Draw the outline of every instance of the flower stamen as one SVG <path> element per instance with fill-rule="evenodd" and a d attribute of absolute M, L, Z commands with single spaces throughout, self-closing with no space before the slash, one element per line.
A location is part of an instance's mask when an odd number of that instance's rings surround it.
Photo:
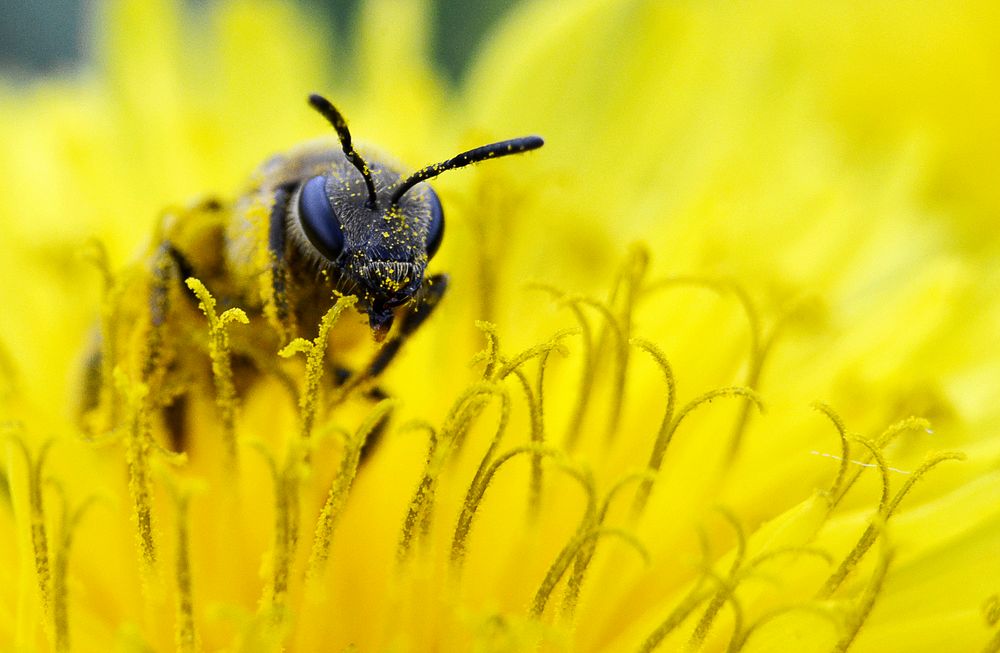
<path fill-rule="evenodd" d="M 481 504 L 486 491 L 499 468 L 515 457 L 524 454 L 546 457 L 557 457 L 562 454 L 557 450 L 533 444 L 517 447 L 500 454 L 481 474 L 478 469 L 476 477 L 471 484 L 463 502 L 463 506 L 456 525 L 452 541 L 450 558 L 453 568 L 460 570 L 467 552 L 466 543 L 475 516 Z M 484 457 L 484 462 L 488 459 Z"/>
<path fill-rule="evenodd" d="M 876 567 L 865 589 L 857 603 L 856 608 L 847 621 L 847 632 L 837 643 L 834 648 L 835 653 L 845 653 L 850 647 L 870 613 L 882 589 L 884 581 L 893 557 L 893 552 L 887 547 L 883 547 L 882 554 Z"/>
<path fill-rule="evenodd" d="M 407 559 L 411 550 L 416 527 L 419 522 L 424 528 L 428 526 L 435 496 L 438 477 L 442 471 L 445 461 L 460 449 L 464 441 L 464 437 L 472 422 L 484 409 L 489 396 L 495 396 L 503 392 L 493 383 L 478 383 L 467 388 L 453 403 L 439 433 L 431 430 L 430 445 L 423 473 L 411 499 L 404 519 L 397 550 L 397 562 L 402 563 Z M 495 439 L 499 438 L 503 431 L 498 431 Z"/>
<path fill-rule="evenodd" d="M 889 494 L 889 480 L 885 462 L 873 444 L 861 440 L 862 444 L 869 448 L 878 463 L 882 477 L 883 489 L 875 520 L 868 525 L 853 549 L 842 561 L 839 567 L 827 580 L 816 596 L 820 599 L 830 598 L 875 542 L 883 528 L 879 525 L 887 522 L 917 481 L 937 465 L 948 460 L 964 460 L 965 455 L 957 452 L 943 452 L 931 454 L 906 480 L 902 488 L 890 499 Z"/>
<path fill-rule="evenodd" d="M 319 386 L 326 367 L 325 361 L 329 332 L 343 311 L 354 305 L 358 299 L 352 295 L 338 298 L 337 302 L 326 312 L 320 322 L 318 333 L 313 341 L 297 338 L 281 349 L 277 354 L 288 359 L 296 353 L 303 353 L 306 357 L 305 385 L 299 396 L 300 420 L 300 437 L 303 441 L 308 440 L 312 432 L 316 417 L 319 401 Z M 344 398 L 351 389 L 349 381 L 341 391 Z"/>
<path fill-rule="evenodd" d="M 327 497 L 317 521 L 314 538 L 307 569 L 307 579 L 316 579 L 328 559 L 334 530 L 345 505 L 359 467 L 362 452 L 369 437 L 399 403 L 391 399 L 387 399 L 378 403 L 360 425 L 355 435 L 349 438 L 337 472 L 330 486 Z"/>
<path fill-rule="evenodd" d="M 226 325 L 235 322 L 246 325 L 250 322 L 245 312 L 238 308 L 229 308 L 219 317 L 216 313 L 216 300 L 200 280 L 192 277 L 187 279 L 185 283 L 199 300 L 199 307 L 207 318 L 209 329 L 209 350 L 216 392 L 216 405 L 219 411 L 222 429 L 222 434 L 227 457 L 226 468 L 233 474 L 238 468 L 238 449 L 235 428 L 235 419 L 237 408 L 237 399 L 232 370 L 229 333 Z"/>
<path fill-rule="evenodd" d="M 35 456 L 32 455 L 20 433 L 20 425 L 5 425 L 7 439 L 23 454 L 27 475 L 29 520 L 31 540 L 37 582 L 43 610 L 50 617 L 52 613 L 52 604 L 51 591 L 52 583 L 49 553 L 49 540 L 46 526 L 42 488 L 42 473 L 46 459 L 54 441 L 50 438 L 43 442 Z"/>
<path fill-rule="evenodd" d="M 153 452 L 153 442 L 150 430 L 148 403 L 149 395 L 149 388 L 145 383 L 130 380 L 120 368 L 115 369 L 115 378 L 117 392 L 124 398 L 127 411 L 127 428 L 125 436 L 126 461 L 129 472 L 129 487 L 133 505 L 133 517 L 135 521 L 140 552 L 146 571 L 151 570 L 155 566 L 157 558 L 157 548 L 155 543 L 152 510 L 152 490 L 150 474 L 150 459 Z"/>

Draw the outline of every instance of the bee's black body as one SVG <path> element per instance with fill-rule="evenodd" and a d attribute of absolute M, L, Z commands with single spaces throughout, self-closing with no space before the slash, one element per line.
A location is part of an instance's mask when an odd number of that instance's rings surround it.
<path fill-rule="evenodd" d="M 261 212 L 251 210 L 268 202 L 266 246 L 272 263 L 275 309 L 279 321 L 287 325 L 289 320 L 312 330 L 333 300 L 333 293 L 358 296 L 358 309 L 368 315 L 371 328 L 383 336 L 399 307 L 412 301 L 425 282 L 424 273 L 434 249 L 427 246 L 434 235 L 439 243 L 444 217 L 437 195 L 424 183 L 409 192 L 388 211 L 388 191 L 404 177 L 398 165 L 372 150 L 362 150 L 369 163 L 381 205 L 373 209 L 367 206 L 365 184 L 359 174 L 332 140 L 313 142 L 267 162 L 257 174 L 261 183 L 236 204 L 236 214 L 226 236 L 228 255 L 233 268 L 245 268 L 248 261 L 262 261 L 261 256 L 247 256 L 248 250 L 264 244 L 259 236 Z M 314 246 L 305 230 L 300 212 L 307 183 L 323 176 L 323 190 L 332 205 L 337 205 L 344 249 L 332 258 Z M 431 231 L 436 216 L 437 234 Z"/>

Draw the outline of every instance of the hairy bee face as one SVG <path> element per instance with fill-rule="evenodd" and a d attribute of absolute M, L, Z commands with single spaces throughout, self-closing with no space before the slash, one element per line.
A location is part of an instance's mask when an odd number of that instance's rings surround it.
<path fill-rule="evenodd" d="M 326 290 L 357 297 L 359 310 L 367 314 L 374 338 L 381 341 L 391 326 L 396 310 L 412 300 L 421 304 L 420 292 L 429 289 L 424 277 L 427 264 L 441 244 L 444 228 L 443 210 L 437 194 L 424 182 L 444 172 L 482 161 L 536 149 L 544 143 L 540 137 L 530 136 L 484 145 L 404 176 L 398 168 L 380 156 L 362 157 L 355 148 L 344 117 L 326 98 L 313 94 L 308 101 L 336 129 L 342 151 L 328 147 L 307 147 L 286 157 L 277 157 L 265 165 L 261 173 L 263 181 L 252 196 L 273 206 L 268 226 L 268 248 L 273 261 L 271 293 L 279 323 L 293 313 L 302 313 L 315 303 L 316 292 L 309 292 L 308 272 L 317 272 L 331 287 Z M 430 293 L 439 298 L 442 289 Z"/>
<path fill-rule="evenodd" d="M 371 174 L 376 191 L 375 202 L 370 201 L 363 175 L 345 160 L 327 174 L 316 175 L 299 184 L 288 206 L 285 224 L 292 245 L 302 260 L 324 271 L 337 292 L 358 296 L 360 309 L 367 314 L 373 331 L 387 330 L 394 310 L 409 301 L 421 287 L 427 264 L 440 246 L 444 230 L 443 210 L 435 192 L 425 183 L 418 184 L 396 202 L 391 202 L 390 193 L 404 178 L 398 172 L 372 159 Z"/>

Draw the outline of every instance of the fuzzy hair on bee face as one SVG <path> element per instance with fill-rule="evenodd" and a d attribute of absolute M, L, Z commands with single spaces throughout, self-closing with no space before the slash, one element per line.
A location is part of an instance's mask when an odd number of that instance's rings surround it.
<path fill-rule="evenodd" d="M 371 171 L 380 201 L 373 209 L 364 201 L 365 187 L 355 171 L 339 169 L 300 186 L 291 199 L 285 221 L 285 225 L 291 246 L 300 254 L 302 264 L 328 278 L 338 293 L 358 295 L 364 305 L 371 305 L 374 298 L 381 297 L 387 306 L 399 306 L 416 292 L 433 251 L 429 251 L 434 227 L 441 231 L 442 225 L 434 225 L 435 214 L 441 215 L 437 195 L 425 183 L 403 197 L 398 204 L 389 205 L 387 193 L 402 178 L 398 171 L 385 167 L 376 167 Z M 324 219 L 327 230 L 338 229 L 340 234 L 309 234 L 306 229 L 318 219 Z M 313 206 L 324 201 L 336 209 L 335 213 Z"/>

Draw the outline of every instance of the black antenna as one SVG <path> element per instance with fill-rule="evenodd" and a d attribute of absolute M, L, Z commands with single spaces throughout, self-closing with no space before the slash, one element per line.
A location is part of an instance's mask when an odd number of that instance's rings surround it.
<path fill-rule="evenodd" d="M 508 140 L 482 146 L 469 150 L 443 162 L 428 166 L 414 173 L 396 185 L 390 200 L 390 206 L 397 204 L 401 197 L 411 188 L 418 183 L 437 176 L 446 171 L 464 167 L 477 162 L 525 152 L 539 148 L 545 143 L 540 136 L 528 136 Z"/>
<path fill-rule="evenodd" d="M 368 206 L 373 209 L 376 205 L 376 192 L 373 178 L 367 164 L 355 150 L 352 144 L 352 138 L 344 118 L 340 112 L 325 98 L 314 93 L 309 96 L 309 104 L 326 118 L 335 129 L 341 142 L 345 156 L 359 171 L 363 176 L 368 192 Z"/>

